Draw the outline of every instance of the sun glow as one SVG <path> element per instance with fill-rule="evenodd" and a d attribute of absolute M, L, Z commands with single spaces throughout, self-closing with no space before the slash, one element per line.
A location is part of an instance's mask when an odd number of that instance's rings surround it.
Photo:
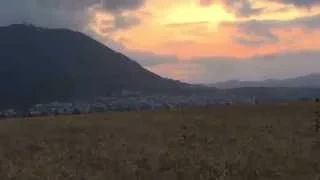
<path fill-rule="evenodd" d="M 207 22 L 210 26 L 215 27 L 219 26 L 220 23 L 224 21 L 235 21 L 235 15 L 232 15 L 234 14 L 228 12 L 223 6 L 218 4 L 214 4 L 209 6 L 201 6 L 198 4 L 193 3 L 189 3 L 187 4 L 181 4 L 173 7 L 167 10 L 166 14 L 167 14 L 163 20 L 164 25 L 165 24 L 179 24 L 190 23 Z"/>

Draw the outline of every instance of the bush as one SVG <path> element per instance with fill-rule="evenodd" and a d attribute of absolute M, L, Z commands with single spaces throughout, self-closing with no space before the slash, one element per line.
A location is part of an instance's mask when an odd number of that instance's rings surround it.
<path fill-rule="evenodd" d="M 72 113 L 72 114 L 77 115 L 81 114 L 81 111 L 79 109 L 75 108 Z"/>

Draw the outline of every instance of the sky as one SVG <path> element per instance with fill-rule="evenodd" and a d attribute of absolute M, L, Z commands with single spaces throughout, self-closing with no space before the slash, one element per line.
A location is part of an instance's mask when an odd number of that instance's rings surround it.
<path fill-rule="evenodd" d="M 112 48 L 125 54 L 133 59 L 149 70 L 163 76 L 193 83 L 211 83 L 228 80 L 247 80 L 280 79 L 315 73 L 320 73 L 320 6 L 320 0 L 0 0 L 0 26 L 18 23 L 29 23 L 40 26 L 54 28 L 67 28 L 82 32 Z"/>

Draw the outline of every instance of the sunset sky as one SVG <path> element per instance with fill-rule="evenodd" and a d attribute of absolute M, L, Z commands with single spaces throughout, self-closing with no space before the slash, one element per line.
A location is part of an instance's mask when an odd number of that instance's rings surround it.
<path fill-rule="evenodd" d="M 5 25 L 22 22 L 32 23 L 40 26 L 69 28 L 83 32 L 118 51 L 122 52 L 140 63 L 146 68 L 163 76 L 196 83 L 210 83 L 232 79 L 251 80 L 258 80 L 270 78 L 284 78 L 320 72 L 320 0 L 314 0 L 4 0 L 0 5 L 0 25 Z"/>

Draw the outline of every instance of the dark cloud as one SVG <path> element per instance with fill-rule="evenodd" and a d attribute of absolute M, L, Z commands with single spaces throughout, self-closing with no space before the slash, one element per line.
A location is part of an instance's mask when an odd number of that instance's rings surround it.
<path fill-rule="evenodd" d="M 234 13 L 239 17 L 248 17 L 261 14 L 265 12 L 267 12 L 267 7 L 266 9 L 262 8 L 257 8 L 253 7 L 252 2 L 254 1 L 248 0 L 199 0 L 200 5 L 204 6 L 208 6 L 214 3 L 218 2 L 224 4 L 226 8 L 230 11 Z M 309 9 L 315 6 L 320 5 L 320 1 L 318 0 L 270 0 L 268 1 L 278 2 L 287 5 L 293 5 L 300 8 L 305 8 Z M 286 10 L 284 9 L 279 9 L 282 10 Z"/>
<path fill-rule="evenodd" d="M 208 6 L 212 4 L 217 2 L 221 2 L 225 5 L 228 10 L 236 14 L 237 16 L 242 17 L 251 17 L 249 16 L 260 14 L 264 12 L 264 9 L 262 8 L 254 8 L 249 0 L 200 0 L 200 5 L 204 6 Z"/>
<path fill-rule="evenodd" d="M 116 12 L 117 12 L 130 9 L 136 9 L 143 5 L 144 1 L 145 0 L 102 0 L 102 7 L 109 11 Z"/>
<path fill-rule="evenodd" d="M 120 12 L 126 10 L 130 10 L 139 8 L 144 2 L 144 0 L 21 0 L 28 3 L 32 2 L 35 2 L 39 7 L 46 8 L 64 9 L 69 10 L 84 10 L 92 6 L 98 6 L 102 9 L 106 10 L 109 12 Z M 14 1 L 18 1 L 16 0 L 11 0 Z"/>
<path fill-rule="evenodd" d="M 118 15 L 119 16 L 115 16 L 114 25 L 115 28 L 118 29 L 127 29 L 140 23 L 140 19 L 134 16 L 130 16 Z"/>
<path fill-rule="evenodd" d="M 243 17 L 249 17 L 253 15 L 261 14 L 264 10 L 263 8 L 254 8 L 251 3 L 251 1 L 247 0 L 225 0 L 225 3 L 229 10 L 233 11 L 237 14 L 236 15 Z"/>
<path fill-rule="evenodd" d="M 316 5 L 320 5 L 320 1 L 318 0 L 274 0 L 272 1 L 277 1 L 285 4 L 289 4 L 294 5 L 298 7 L 309 7 L 309 8 Z"/>
<path fill-rule="evenodd" d="M 67 7 L 59 8 L 55 4 L 51 4 L 43 2 L 39 3 L 38 0 L 2 0 L 0 3 L 0 25 L 4 26 L 10 24 L 26 22 L 38 25 L 49 27 L 56 27 L 79 28 L 79 26 L 82 26 L 84 20 L 84 11 L 77 11 L 73 9 L 71 10 L 66 10 Z"/>
<path fill-rule="evenodd" d="M 272 28 L 280 26 L 278 21 L 264 21 L 250 20 L 248 21 L 241 22 L 235 23 L 226 23 L 222 24 L 222 26 L 231 27 L 236 27 L 237 29 L 237 33 L 232 37 L 234 41 L 243 45 L 250 46 L 257 46 L 265 44 L 275 43 L 279 42 L 279 37 L 278 37 L 272 32 Z"/>
<path fill-rule="evenodd" d="M 269 43 L 278 42 L 279 40 L 279 38 L 274 34 L 272 32 L 270 28 L 268 23 L 262 23 L 261 21 L 257 21 L 253 20 L 248 22 L 239 24 L 238 27 L 242 34 L 256 38 L 250 43 L 247 39 L 246 43 L 247 41 L 248 43 L 246 44 L 251 44 L 252 42 L 256 42 L 253 44 L 262 43 Z M 245 40 L 244 38 L 240 38 L 239 36 L 238 40 L 245 42 Z"/>
<path fill-rule="evenodd" d="M 90 8 L 94 8 L 101 11 L 109 12 L 115 16 L 114 28 L 122 28 L 129 27 L 138 21 L 133 17 L 127 17 L 120 15 L 123 11 L 136 9 L 143 5 L 144 0 L 1 0 L 0 5 L 0 25 L 4 26 L 6 25 L 25 22 L 41 26 L 50 27 L 56 27 L 69 28 L 82 31 L 82 28 L 86 26 L 90 20 L 89 11 Z"/>
<path fill-rule="evenodd" d="M 256 38 L 241 37 L 239 36 L 237 37 L 238 36 L 234 37 L 234 41 L 235 41 L 240 44 L 247 46 L 257 47 L 263 45 L 267 44 L 271 44 L 277 42 L 278 40 L 275 41 L 271 39 L 266 39 L 260 38 L 254 37 Z"/>
<path fill-rule="evenodd" d="M 305 17 L 303 18 L 298 18 L 294 20 L 293 24 L 296 25 L 302 26 L 309 29 L 315 29 L 320 28 L 320 14 L 317 14 L 317 15 Z"/>
<path fill-rule="evenodd" d="M 320 28 L 320 14 L 317 15 L 298 18 L 291 20 L 251 20 L 239 22 L 233 22 L 223 23 L 222 26 L 228 26 L 237 28 L 238 32 L 233 38 L 235 42 L 245 45 L 249 46 L 253 46 L 274 43 L 280 42 L 280 38 L 275 34 L 274 34 L 272 30 L 278 28 L 293 28 L 298 27 L 302 28 L 307 31 L 309 30 L 316 29 Z"/>
<path fill-rule="evenodd" d="M 140 19 L 135 16 L 131 15 L 114 14 L 112 20 L 103 20 L 101 24 L 100 31 L 105 34 L 108 34 L 118 30 L 124 29 L 128 29 L 139 24 L 140 24 Z"/>

